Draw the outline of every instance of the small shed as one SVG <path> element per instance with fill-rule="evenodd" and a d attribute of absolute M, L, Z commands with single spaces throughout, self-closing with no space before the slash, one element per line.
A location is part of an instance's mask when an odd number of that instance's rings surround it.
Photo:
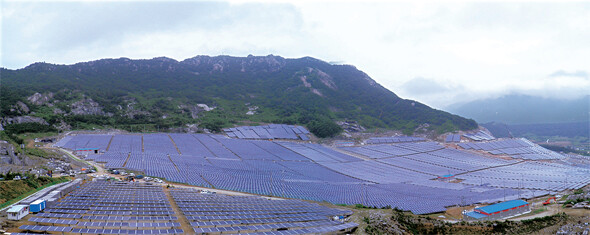
<path fill-rule="evenodd" d="M 10 220 L 19 220 L 29 214 L 29 206 L 25 205 L 16 205 L 14 206 L 12 206 L 7 212 L 9 221 Z"/>
<path fill-rule="evenodd" d="M 31 203 L 29 209 L 30 212 L 35 213 L 43 211 L 45 208 L 46 204 L 45 200 L 43 200 L 39 199 Z"/>

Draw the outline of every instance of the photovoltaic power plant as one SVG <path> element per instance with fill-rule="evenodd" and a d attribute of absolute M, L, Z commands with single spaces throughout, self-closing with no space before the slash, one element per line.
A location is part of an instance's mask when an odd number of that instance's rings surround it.
<path fill-rule="evenodd" d="M 351 229 L 357 227 L 357 223 L 344 223 L 330 219 L 336 216 L 352 215 L 351 211 L 329 208 L 297 200 L 272 200 L 255 196 L 230 196 L 215 194 L 203 194 L 195 190 L 185 189 L 178 189 L 171 192 L 172 196 L 186 217 L 197 234 L 230 232 L 243 233 L 275 233 L 279 230 L 291 234 L 325 233 Z"/>
<path fill-rule="evenodd" d="M 49 207 L 42 213 L 37 214 L 28 220 L 36 225 L 21 225 L 19 229 L 35 232 L 60 232 L 78 234 L 181 234 L 185 232 L 180 227 L 177 216 L 173 210 L 168 199 L 161 186 L 149 185 L 134 183 L 112 182 L 90 182 L 84 184 L 57 203 Z"/>
<path fill-rule="evenodd" d="M 131 182 L 100 182 L 96 181 L 84 184 L 63 199 L 57 204 L 28 219 L 35 224 L 21 225 L 19 229 L 31 232 L 59 232 L 73 234 L 179 234 L 194 233 L 198 234 L 211 233 L 274 234 L 342 233 L 358 226 L 356 223 L 333 220 L 334 217 L 351 215 L 351 211 L 330 208 L 297 200 L 272 200 L 258 196 L 234 196 L 215 194 L 205 194 L 193 189 L 169 189 L 167 193 L 162 186 Z M 181 228 L 180 218 L 187 220 L 192 231 L 186 231 Z M 176 205 L 178 209 L 172 208 L 172 203 Z"/>
<path fill-rule="evenodd" d="M 285 141 L 253 140 L 206 134 L 124 134 L 118 135 L 81 135 L 66 137 L 55 145 L 66 148 L 99 148 L 105 151 L 101 154 L 88 154 L 86 159 L 105 164 L 107 168 L 135 170 L 149 175 L 187 184 L 264 195 L 352 205 L 357 204 L 379 207 L 390 206 L 420 214 L 439 212 L 451 206 L 531 198 L 570 189 L 578 189 L 590 183 L 590 171 L 588 159 L 563 155 L 550 151 L 523 139 L 505 139 L 458 144 L 460 149 L 450 148 L 424 139 L 394 138 L 386 139 L 387 143 L 377 143 L 358 146 L 333 148 L 301 141 Z"/>

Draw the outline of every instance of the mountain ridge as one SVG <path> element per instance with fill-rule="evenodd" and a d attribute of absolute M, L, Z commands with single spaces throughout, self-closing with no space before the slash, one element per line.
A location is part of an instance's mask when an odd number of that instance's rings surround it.
<path fill-rule="evenodd" d="M 440 132 L 445 131 L 473 129 L 478 126 L 474 121 L 431 108 L 416 101 L 403 99 L 385 88 L 352 65 L 335 65 L 310 57 L 292 59 L 273 55 L 238 57 L 200 55 L 180 61 L 165 57 L 135 60 L 127 58 L 103 59 L 66 65 L 58 65 L 47 63 L 34 63 L 21 69 L 13 70 L 2 68 L 3 79 L 2 116 L 31 115 L 44 118 L 53 125 L 65 122 L 71 125 L 81 118 L 99 125 L 123 125 L 154 124 L 164 126 L 180 126 L 193 123 L 209 126 L 212 122 L 217 126 L 227 126 L 245 120 L 257 122 L 268 122 L 306 125 L 312 122 L 325 122 L 339 120 L 352 120 L 370 128 L 386 128 L 403 130 L 409 134 L 425 123 Z M 111 120 L 97 121 L 87 115 L 71 114 L 71 109 L 82 110 L 91 108 Z M 37 93 L 53 97 L 43 104 L 34 104 L 28 99 Z M 15 105 L 18 101 L 31 107 L 30 113 L 20 111 Z M 203 106 L 216 107 L 204 112 Z"/>

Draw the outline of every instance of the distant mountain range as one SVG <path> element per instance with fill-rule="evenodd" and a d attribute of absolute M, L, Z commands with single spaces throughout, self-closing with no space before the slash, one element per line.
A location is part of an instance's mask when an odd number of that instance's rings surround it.
<path fill-rule="evenodd" d="M 480 123 L 499 122 L 509 124 L 526 124 L 549 123 L 564 123 L 585 122 L 590 120 L 590 95 L 574 100 L 564 100 L 523 95 L 509 95 L 498 98 L 478 100 L 462 104 L 456 104 L 450 106 L 445 110 L 468 118 L 472 118 Z"/>
<path fill-rule="evenodd" d="M 557 136 L 571 138 L 582 137 L 582 140 L 587 142 L 590 137 L 590 121 L 584 122 L 560 123 L 536 124 L 511 124 L 509 125 L 501 123 L 493 122 L 481 124 L 481 125 L 489 130 L 494 136 L 499 138 L 510 137 L 526 137 L 532 135 L 539 136 L 544 138 Z"/>
<path fill-rule="evenodd" d="M 402 130 L 410 134 L 419 127 L 426 127 L 430 130 L 441 132 L 473 129 L 477 127 L 475 121 L 434 109 L 415 101 L 401 98 L 377 83 L 366 74 L 350 65 L 335 65 L 313 58 L 286 59 L 278 56 L 263 56 L 234 57 L 226 56 L 198 56 L 181 61 L 163 57 L 145 60 L 117 59 L 105 59 L 68 65 L 58 65 L 46 63 L 36 63 L 18 70 L 0 69 L 2 75 L 0 109 L 3 118 L 2 124 L 6 126 L 21 120 L 33 121 L 42 124 L 49 124 L 61 129 L 106 126 L 134 130 L 178 127 L 193 124 L 212 129 L 248 122 L 300 124 L 310 126 L 316 126 L 340 120 L 355 121 L 368 128 L 386 128 Z"/>

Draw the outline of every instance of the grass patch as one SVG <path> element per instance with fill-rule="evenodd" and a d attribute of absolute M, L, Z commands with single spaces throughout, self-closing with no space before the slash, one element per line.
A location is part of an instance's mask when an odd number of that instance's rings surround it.
<path fill-rule="evenodd" d="M 546 208 L 538 208 L 540 209 L 533 210 L 532 213 L 532 214 L 536 214 L 549 210 Z"/>
<path fill-rule="evenodd" d="M 16 202 L 26 197 L 35 193 L 36 192 L 53 185 L 65 182 L 70 181 L 70 179 L 66 177 L 62 177 L 58 178 L 49 178 L 49 183 L 35 187 L 29 190 L 24 192 L 17 196 L 12 198 L 5 202 L 1 204 L 0 203 L 0 208 L 3 208 Z M 27 186 L 38 182 L 27 182 L 28 178 L 27 180 L 15 181 L 8 181 L 2 182 L 3 186 L 7 186 L 6 187 L 2 187 L 3 190 L 12 188 L 7 184 L 13 184 L 13 186 L 22 188 L 22 186 L 16 184 L 26 182 Z M 3 197 L 11 197 L 15 195 L 2 195 L 4 200 L 9 199 Z"/>

